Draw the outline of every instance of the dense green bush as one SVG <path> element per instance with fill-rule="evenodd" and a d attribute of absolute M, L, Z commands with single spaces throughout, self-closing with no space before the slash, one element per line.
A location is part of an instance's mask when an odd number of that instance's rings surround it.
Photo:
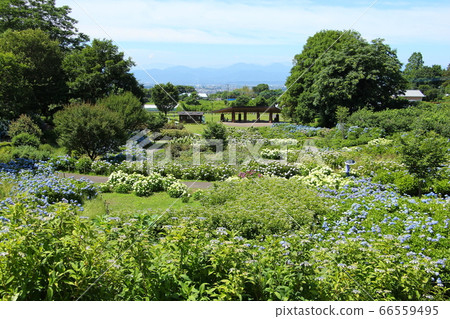
<path fill-rule="evenodd" d="M 109 152 L 117 151 L 119 147 L 125 143 L 126 138 L 123 119 L 120 114 L 111 111 L 105 107 L 83 104 L 81 105 L 73 105 L 55 114 L 54 120 L 59 139 L 59 143 L 70 151 L 75 151 L 88 156 L 93 160 L 98 156 L 107 154 Z"/>
<path fill-rule="evenodd" d="M 227 133 L 227 129 L 223 124 L 219 123 L 209 122 L 203 132 L 203 137 L 207 140 L 219 140 L 223 142 L 223 147 L 226 147 L 228 134 Z"/>
<path fill-rule="evenodd" d="M 12 145 L 16 147 L 21 146 L 30 146 L 35 148 L 39 148 L 40 143 L 39 139 L 35 136 L 28 133 L 20 133 L 12 138 Z"/>
<path fill-rule="evenodd" d="M 147 128 L 153 132 L 158 132 L 166 124 L 168 119 L 167 118 L 162 112 L 148 112 L 147 117 L 147 123 L 146 121 Z"/>
<path fill-rule="evenodd" d="M 26 145 L 27 146 L 22 146 L 16 147 L 11 150 L 11 156 L 16 159 L 19 158 L 24 158 L 39 161 L 44 161 L 49 159 L 51 155 L 48 151 L 46 151 L 40 150 L 34 147 Z"/>
<path fill-rule="evenodd" d="M 417 105 L 403 109 L 386 110 L 375 112 L 365 109 L 360 110 L 352 114 L 348 119 L 347 124 L 362 127 L 376 127 L 382 129 L 388 136 L 398 132 L 405 132 L 413 130 L 434 131 L 443 136 L 450 137 L 450 126 L 447 124 L 450 123 L 450 103 L 446 102 L 435 104 L 422 102 Z"/>
<path fill-rule="evenodd" d="M 82 157 L 75 163 L 75 167 L 78 172 L 84 174 L 90 173 L 93 161 L 90 158 Z"/>
<path fill-rule="evenodd" d="M 39 138 L 43 135 L 42 131 L 39 127 L 32 119 L 29 115 L 22 114 L 19 118 L 14 121 L 11 122 L 9 126 L 8 135 L 12 138 L 22 133 L 27 133 L 31 135 L 33 135 Z"/>
<path fill-rule="evenodd" d="M 97 101 L 97 105 L 103 106 L 116 113 L 120 114 L 124 121 L 124 126 L 126 130 L 131 131 L 142 129 L 146 126 L 148 112 L 144 108 L 142 103 L 134 94 L 130 92 L 126 92 L 121 94 L 113 94 L 106 97 Z"/>
<path fill-rule="evenodd" d="M 181 129 L 162 129 L 161 132 L 162 135 L 167 137 L 174 138 L 180 138 L 185 137 L 190 135 L 190 134 L 187 130 Z"/>

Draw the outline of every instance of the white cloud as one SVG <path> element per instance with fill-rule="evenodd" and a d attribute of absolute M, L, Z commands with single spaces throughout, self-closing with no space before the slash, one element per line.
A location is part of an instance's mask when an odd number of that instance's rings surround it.
<path fill-rule="evenodd" d="M 224 44 L 283 44 L 296 43 L 322 29 L 348 29 L 368 7 L 319 6 L 304 0 L 301 5 L 283 1 L 277 6 L 267 6 L 267 1 L 261 3 L 208 1 L 153 1 L 133 0 L 129 1 L 107 0 L 89 0 L 66 1 L 59 0 L 58 5 L 68 3 L 73 9 L 73 16 L 80 21 L 79 28 L 93 37 L 107 37 L 104 31 L 115 40 L 119 42 L 127 41 Z M 415 7 L 407 6 L 403 8 L 387 6 L 386 8 L 376 6 L 368 11 L 353 28 L 361 32 L 364 37 L 371 39 L 380 37 L 402 41 L 444 41 L 449 39 L 450 22 L 450 6 L 435 8 L 429 7 Z M 81 4 L 81 9 L 73 3 Z"/>

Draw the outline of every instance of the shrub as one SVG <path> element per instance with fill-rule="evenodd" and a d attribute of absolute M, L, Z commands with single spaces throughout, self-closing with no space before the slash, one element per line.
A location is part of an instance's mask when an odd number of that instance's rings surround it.
<path fill-rule="evenodd" d="M 167 192 L 171 198 L 179 198 L 187 195 L 188 193 L 188 187 L 180 182 L 175 182 L 167 188 Z"/>
<path fill-rule="evenodd" d="M 162 129 L 161 132 L 162 135 L 167 137 L 174 138 L 180 138 L 185 137 L 190 135 L 190 134 L 187 130 L 181 129 Z"/>
<path fill-rule="evenodd" d="M 75 167 L 77 171 L 83 174 L 86 174 L 90 172 L 91 171 L 92 161 L 90 158 L 82 157 L 84 158 L 81 158 L 76 162 Z"/>
<path fill-rule="evenodd" d="M 125 143 L 126 138 L 123 120 L 119 114 L 111 111 L 105 107 L 83 104 L 81 105 L 74 105 L 56 113 L 54 119 L 55 125 L 55 129 L 59 137 L 59 143 L 70 151 L 75 151 L 88 156 L 93 160 L 98 156 L 107 154 L 107 153 L 116 151 L 119 147 Z"/>
<path fill-rule="evenodd" d="M 152 181 L 147 178 L 136 181 L 133 185 L 132 189 L 135 194 L 140 197 L 149 196 L 153 195 L 153 186 Z"/>
<path fill-rule="evenodd" d="M 176 123 L 172 121 L 170 122 L 168 122 L 163 125 L 163 129 L 176 130 L 183 130 L 184 128 L 184 127 L 183 123 Z"/>
<path fill-rule="evenodd" d="M 219 123 L 209 122 L 204 130 L 203 134 L 202 134 L 205 139 L 209 140 L 214 139 L 223 141 L 223 146 L 225 147 L 227 143 L 227 129 L 224 124 Z"/>
<path fill-rule="evenodd" d="M 39 139 L 35 136 L 28 133 L 20 133 L 12 138 L 12 145 L 16 147 L 21 146 L 30 146 L 35 148 L 39 148 L 40 143 Z"/>
<path fill-rule="evenodd" d="M 400 151 L 402 159 L 410 174 L 414 176 L 419 181 L 418 188 L 420 197 L 423 181 L 428 181 L 437 175 L 440 167 L 445 163 L 448 157 L 448 149 L 449 145 L 448 141 L 433 132 L 429 132 L 425 134 L 421 134 L 416 132 L 416 133 L 407 135 L 401 138 L 401 143 L 402 145 Z"/>
<path fill-rule="evenodd" d="M 117 193 L 121 193 L 124 194 L 128 193 L 132 190 L 132 186 L 129 185 L 124 183 L 121 183 L 114 186 L 113 191 Z"/>
<path fill-rule="evenodd" d="M 8 133 L 8 135 L 12 138 L 22 133 L 27 133 L 31 135 L 33 135 L 39 138 L 43 135 L 42 131 L 36 123 L 32 120 L 30 116 L 23 114 L 18 118 L 18 119 L 10 123 Z"/>
<path fill-rule="evenodd" d="M 91 169 L 92 172 L 97 175 L 106 175 L 110 174 L 113 169 L 113 165 L 107 161 L 101 160 L 97 160 L 92 162 Z"/>
<path fill-rule="evenodd" d="M 160 131 L 160 129 L 164 127 L 167 122 L 167 118 L 163 113 L 159 112 L 148 112 L 147 116 L 147 120 L 146 124 L 148 129 L 154 132 L 156 132 Z"/>
<path fill-rule="evenodd" d="M 11 155 L 13 159 L 23 158 L 38 161 L 44 161 L 49 159 L 51 155 L 49 152 L 39 150 L 34 147 L 25 145 L 27 146 L 22 146 L 16 147 L 11 151 Z"/>

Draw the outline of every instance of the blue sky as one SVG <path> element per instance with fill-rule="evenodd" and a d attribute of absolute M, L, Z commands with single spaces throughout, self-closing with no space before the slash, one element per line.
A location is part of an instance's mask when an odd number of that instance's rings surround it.
<path fill-rule="evenodd" d="M 439 64 L 445 67 L 450 63 L 450 1 L 392 0 L 388 1 L 378 0 L 335 1 L 327 0 L 310 1 L 266 0 L 206 0 L 200 1 L 158 0 L 55 0 L 58 6 L 67 5 L 72 8 L 71 16 L 79 21 L 77 28 L 93 38 L 112 38 L 120 48 L 137 63 L 139 68 L 160 68 L 177 65 L 193 67 L 220 67 L 238 63 L 251 63 L 265 65 L 275 63 L 290 64 L 295 54 L 300 53 L 308 37 L 323 29 L 356 30 L 367 40 L 382 38 L 393 48 L 397 50 L 398 57 L 404 64 L 413 52 L 422 52 L 426 65 Z"/>

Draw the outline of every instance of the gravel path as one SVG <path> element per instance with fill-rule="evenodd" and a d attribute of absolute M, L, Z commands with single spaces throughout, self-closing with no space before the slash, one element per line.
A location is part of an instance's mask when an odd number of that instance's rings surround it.
<path fill-rule="evenodd" d="M 58 176 L 69 178 L 71 177 L 76 179 L 80 179 L 82 178 L 87 179 L 95 183 L 103 183 L 107 182 L 108 178 L 109 177 L 103 176 L 97 176 L 85 175 L 73 173 L 67 173 L 61 172 L 57 174 L 59 175 Z M 182 182 L 185 184 L 190 188 L 193 189 L 206 189 L 212 186 L 212 182 Z"/>

